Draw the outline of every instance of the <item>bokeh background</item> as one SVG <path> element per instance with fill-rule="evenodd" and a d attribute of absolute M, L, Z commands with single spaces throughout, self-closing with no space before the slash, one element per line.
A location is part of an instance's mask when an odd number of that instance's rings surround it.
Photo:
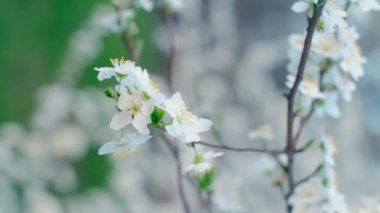
<path fill-rule="evenodd" d="M 113 103 L 102 95 L 102 90 L 113 82 L 98 82 L 93 67 L 110 65 L 109 58 L 129 57 L 120 40 L 120 36 L 109 28 L 113 22 L 114 11 L 109 2 L 105 0 L 3 0 L 0 4 L 0 212 L 60 213 L 147 212 L 181 212 L 175 181 L 175 165 L 168 151 L 157 136 L 138 153 L 125 159 L 116 160 L 110 156 L 97 156 L 97 150 L 101 144 L 116 137 L 108 125 L 114 111 Z M 291 0 L 187 0 L 175 16 L 174 35 L 177 50 L 174 65 L 174 88 L 181 92 L 193 110 L 216 121 L 214 131 L 204 137 L 211 142 L 219 141 L 236 146 L 259 145 L 248 139 L 248 132 L 264 124 L 271 124 L 275 137 L 269 146 L 282 148 L 284 139 L 286 104 L 282 94 L 286 89 L 284 83 L 286 74 L 288 34 L 302 32 L 305 26 L 305 17 L 290 12 Z M 318 138 L 322 126 L 335 135 L 338 147 L 337 162 L 339 188 L 351 206 L 357 206 L 364 202 L 378 202 L 380 187 L 380 80 L 378 68 L 380 64 L 380 43 L 379 13 L 362 14 L 354 12 L 349 21 L 357 27 L 361 35 L 360 43 L 368 60 L 365 66 L 365 75 L 360 81 L 352 103 L 341 103 L 342 119 L 323 119 L 315 118 L 302 138 L 305 142 L 313 137 Z M 215 185 L 215 202 L 221 212 L 282 212 L 283 206 L 280 194 L 271 184 L 271 179 L 264 175 L 262 168 L 270 164 L 262 155 L 228 153 L 217 161 L 218 174 Z M 168 92 L 164 77 L 167 60 L 167 32 L 160 14 L 137 10 L 136 22 L 140 30 L 139 37 L 145 41 L 140 65 L 148 69 L 164 90 Z M 310 152 L 299 157 L 297 167 L 299 178 L 313 170 L 320 161 L 319 153 Z M 195 190 L 187 183 L 187 194 L 192 203 L 195 213 L 203 211 L 198 203 Z M 183 162 L 191 162 L 191 152 L 182 146 Z"/>

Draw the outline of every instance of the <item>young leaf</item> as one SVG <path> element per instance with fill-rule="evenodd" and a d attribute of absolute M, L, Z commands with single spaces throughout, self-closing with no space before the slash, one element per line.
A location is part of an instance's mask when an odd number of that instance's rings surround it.
<path fill-rule="evenodd" d="M 109 88 L 106 88 L 104 92 L 105 96 L 113 99 L 117 100 L 118 96 L 117 94 L 112 87 L 107 87 Z"/>
<path fill-rule="evenodd" d="M 215 170 L 213 169 L 206 171 L 203 175 L 197 178 L 198 185 L 200 190 L 203 191 L 204 191 L 210 188 L 214 181 L 215 177 Z"/>
<path fill-rule="evenodd" d="M 165 110 L 162 109 L 158 107 L 155 107 L 153 112 L 151 114 L 151 119 L 152 125 L 160 125 L 160 123 L 163 118 L 165 114 Z"/>

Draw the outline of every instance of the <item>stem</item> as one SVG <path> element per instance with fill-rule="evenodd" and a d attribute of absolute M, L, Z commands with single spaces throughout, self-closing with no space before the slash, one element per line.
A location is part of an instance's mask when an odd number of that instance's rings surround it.
<path fill-rule="evenodd" d="M 163 13 L 164 18 L 164 22 L 167 29 L 167 40 L 169 48 L 168 53 L 167 72 L 167 79 L 169 87 L 169 88 L 173 88 L 173 65 L 176 53 L 176 51 L 174 39 L 173 18 L 173 14 L 167 9 L 165 8 Z"/>
<path fill-rule="evenodd" d="M 167 135 L 162 134 L 163 141 L 164 141 L 172 155 L 175 161 L 177 170 L 177 178 L 178 190 L 181 202 L 183 207 L 183 211 L 186 213 L 191 213 L 190 208 L 187 200 L 186 197 L 183 184 L 181 163 L 180 161 L 178 147 L 172 143 L 168 137 L 165 136 Z"/>
<path fill-rule="evenodd" d="M 205 142 L 201 141 L 197 142 L 193 142 L 190 144 L 195 145 L 201 145 L 218 149 L 229 150 L 227 151 L 244 152 L 252 152 L 265 153 L 275 155 L 284 154 L 282 153 L 287 153 L 287 150 L 271 150 L 264 148 L 265 149 L 255 148 L 244 148 L 232 147 L 225 145 L 218 145 Z M 299 150 L 295 150 L 294 152 L 299 152 Z"/>
<path fill-rule="evenodd" d="M 116 13 L 117 18 L 117 22 L 121 30 L 120 37 L 124 47 L 127 53 L 129 53 L 131 56 L 132 60 L 138 63 L 140 58 L 140 53 L 138 49 L 133 45 L 130 37 L 127 31 L 127 29 L 122 30 L 122 24 L 121 7 L 118 5 L 114 4 L 113 6 L 114 6 Z"/>
<path fill-rule="evenodd" d="M 296 95 L 303 78 L 305 72 L 305 68 L 313 37 L 317 24 L 319 19 L 322 14 L 323 9 L 327 1 L 322 2 L 324 3 L 318 5 L 314 4 L 313 10 L 313 15 L 309 21 L 306 38 L 305 40 L 301 57 L 297 72 L 295 81 L 289 93 L 286 97 L 288 102 L 287 119 L 287 130 L 286 147 L 288 159 L 288 164 L 285 171 L 288 178 L 288 192 L 285 199 L 287 212 L 289 213 L 293 212 L 293 207 L 289 200 L 289 199 L 294 193 L 296 185 L 294 179 L 294 161 L 296 146 L 299 137 L 293 138 L 294 121 L 295 117 L 294 112 L 294 104 Z"/>

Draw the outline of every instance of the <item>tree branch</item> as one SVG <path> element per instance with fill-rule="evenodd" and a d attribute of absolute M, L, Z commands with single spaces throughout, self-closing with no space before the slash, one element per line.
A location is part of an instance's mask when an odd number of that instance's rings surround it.
<path fill-rule="evenodd" d="M 296 95 L 304 76 L 306 64 L 308 56 L 311 46 L 314 33 L 323 10 L 326 3 L 326 0 L 320 4 L 314 4 L 313 9 L 313 16 L 309 19 L 306 37 L 304 43 L 301 57 L 297 72 L 295 81 L 288 95 L 286 95 L 288 103 L 287 116 L 287 130 L 286 147 L 288 159 L 288 164 L 285 171 L 288 179 L 288 192 L 285 200 L 288 213 L 291 213 L 293 210 L 293 206 L 288 199 L 293 195 L 296 186 L 294 179 L 294 158 L 297 140 L 294 140 L 293 136 L 294 122 L 295 115 L 294 114 L 294 104 Z"/>
<path fill-rule="evenodd" d="M 265 149 L 255 148 L 243 148 L 233 147 L 225 145 L 221 145 L 213 144 L 201 141 L 197 142 L 193 142 L 190 144 L 195 145 L 201 145 L 218 149 L 229 150 L 227 151 L 244 152 L 252 152 L 265 153 L 269 154 L 276 155 L 282 154 L 288 152 L 285 150 L 271 150 L 264 148 Z M 297 152 L 298 152 L 298 150 L 294 151 Z"/>
<path fill-rule="evenodd" d="M 184 190 L 182 175 L 182 169 L 180 160 L 179 155 L 178 147 L 172 143 L 168 137 L 167 138 L 165 134 L 162 134 L 163 141 L 164 141 L 172 155 L 175 161 L 177 169 L 177 178 L 178 190 L 183 209 L 185 213 L 189 213 L 191 212 L 190 209 Z"/>

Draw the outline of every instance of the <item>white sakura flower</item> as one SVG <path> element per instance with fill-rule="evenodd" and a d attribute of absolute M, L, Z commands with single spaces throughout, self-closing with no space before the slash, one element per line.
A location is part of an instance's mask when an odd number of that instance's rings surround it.
<path fill-rule="evenodd" d="M 362 57 L 360 51 L 359 46 L 355 45 L 351 45 L 347 50 L 343 56 L 343 60 L 341 61 L 340 66 L 344 72 L 349 73 L 350 73 L 352 77 L 356 80 L 357 80 L 364 75 L 363 67 L 362 65 L 366 62 L 365 58 Z"/>
<path fill-rule="evenodd" d="M 338 104 L 338 94 L 335 92 L 325 92 L 325 99 L 319 103 L 318 104 L 316 110 L 316 114 L 320 116 L 328 115 L 334 118 L 339 118 L 341 114 L 340 111 Z"/>
<path fill-rule="evenodd" d="M 347 13 L 341 8 L 330 0 L 327 1 L 327 2 L 321 18 L 323 21 L 324 25 L 324 29 L 327 31 L 334 32 L 336 28 L 334 27 L 338 27 L 339 29 L 343 28 L 347 28 L 347 24 L 345 20 Z"/>
<path fill-rule="evenodd" d="M 117 77 L 117 80 L 119 80 L 127 76 L 130 71 L 134 69 L 135 69 L 135 63 L 131 61 L 126 61 L 122 59 L 111 59 L 111 61 L 113 65 L 113 67 L 99 67 L 101 68 L 96 67 L 95 70 L 99 72 L 97 77 L 99 81 L 103 81 L 104 79 L 108 79 L 113 77 Z"/>
<path fill-rule="evenodd" d="M 335 165 L 335 161 L 333 156 L 336 152 L 337 151 L 336 146 L 336 142 L 335 140 L 331 134 L 326 134 L 325 131 L 322 131 L 321 136 L 320 135 L 323 146 L 323 150 L 325 155 L 325 161 L 329 166 L 333 166 Z"/>
<path fill-rule="evenodd" d="M 336 72 L 335 76 L 334 77 L 334 82 L 340 94 L 345 101 L 350 102 L 352 99 L 352 92 L 356 90 L 356 86 L 355 84 L 347 74 L 341 74 Z"/>
<path fill-rule="evenodd" d="M 317 99 L 322 99 L 326 96 L 320 90 L 319 85 L 316 81 L 309 76 L 306 76 L 303 80 L 300 85 L 299 90 L 301 93 L 302 94 L 309 97 Z M 288 75 L 286 85 L 290 88 L 294 85 L 295 79 L 295 77 L 291 75 Z"/>
<path fill-rule="evenodd" d="M 321 55 L 322 56 L 327 58 L 336 57 L 338 53 L 340 46 L 339 42 L 336 38 L 334 34 L 328 33 L 319 33 L 319 32 L 315 34 L 312 45 L 312 50 L 316 53 Z"/>
<path fill-rule="evenodd" d="M 272 129 L 270 125 L 267 124 L 249 132 L 248 135 L 251 140 L 256 140 L 256 139 L 268 141 L 268 140 L 272 140 L 274 137 Z"/>
<path fill-rule="evenodd" d="M 144 94 L 138 91 L 134 91 L 132 90 L 130 95 L 128 92 L 124 93 L 119 97 L 118 101 L 117 106 L 120 111 L 113 117 L 111 122 L 110 127 L 115 130 L 119 130 L 131 123 L 137 129 L 139 133 L 144 134 L 149 134 L 149 130 L 147 126 L 151 121 L 150 116 L 154 108 L 152 101 L 145 99 Z"/>
<path fill-rule="evenodd" d="M 302 13 L 307 12 L 310 8 L 310 3 L 309 5 L 308 1 L 298 1 L 296 2 L 292 5 L 291 10 L 295 12 L 296 13 Z"/>
<path fill-rule="evenodd" d="M 351 0 L 352 2 L 357 3 L 363 12 L 368 12 L 372 10 L 380 10 L 380 5 L 377 0 Z"/>
<path fill-rule="evenodd" d="M 189 143 L 193 142 L 200 141 L 200 137 L 198 133 L 204 132 L 210 129 L 212 123 L 210 120 L 196 117 L 195 115 L 186 108 L 185 104 L 182 99 L 181 94 L 177 92 L 169 99 L 165 99 L 164 104 L 165 108 L 168 113 L 173 119 L 172 124 L 165 127 L 167 132 L 171 135 L 178 138 L 184 142 Z"/>
<path fill-rule="evenodd" d="M 160 104 L 164 101 L 165 97 L 162 92 L 161 92 L 157 83 L 151 79 L 150 80 L 149 74 L 147 70 L 143 70 L 139 67 L 137 67 L 129 74 L 129 78 L 126 78 L 123 83 L 124 84 L 129 87 L 134 87 L 138 90 L 144 91 L 148 96 L 154 100 L 156 105 Z"/>
<path fill-rule="evenodd" d="M 197 174 L 201 174 L 213 168 L 213 164 L 211 162 L 212 159 L 219 157 L 223 155 L 224 154 L 220 152 L 216 152 L 210 151 L 202 154 L 197 154 L 194 159 L 193 163 L 189 165 L 184 169 L 184 173 L 187 173 L 192 171 L 196 173 Z"/>
<path fill-rule="evenodd" d="M 130 134 L 125 136 L 118 142 L 110 142 L 106 143 L 98 150 L 98 154 L 101 155 L 109 154 L 114 153 L 117 155 L 124 154 L 132 153 L 136 151 L 139 146 L 149 140 L 152 137 L 149 135 L 140 135 Z"/>

